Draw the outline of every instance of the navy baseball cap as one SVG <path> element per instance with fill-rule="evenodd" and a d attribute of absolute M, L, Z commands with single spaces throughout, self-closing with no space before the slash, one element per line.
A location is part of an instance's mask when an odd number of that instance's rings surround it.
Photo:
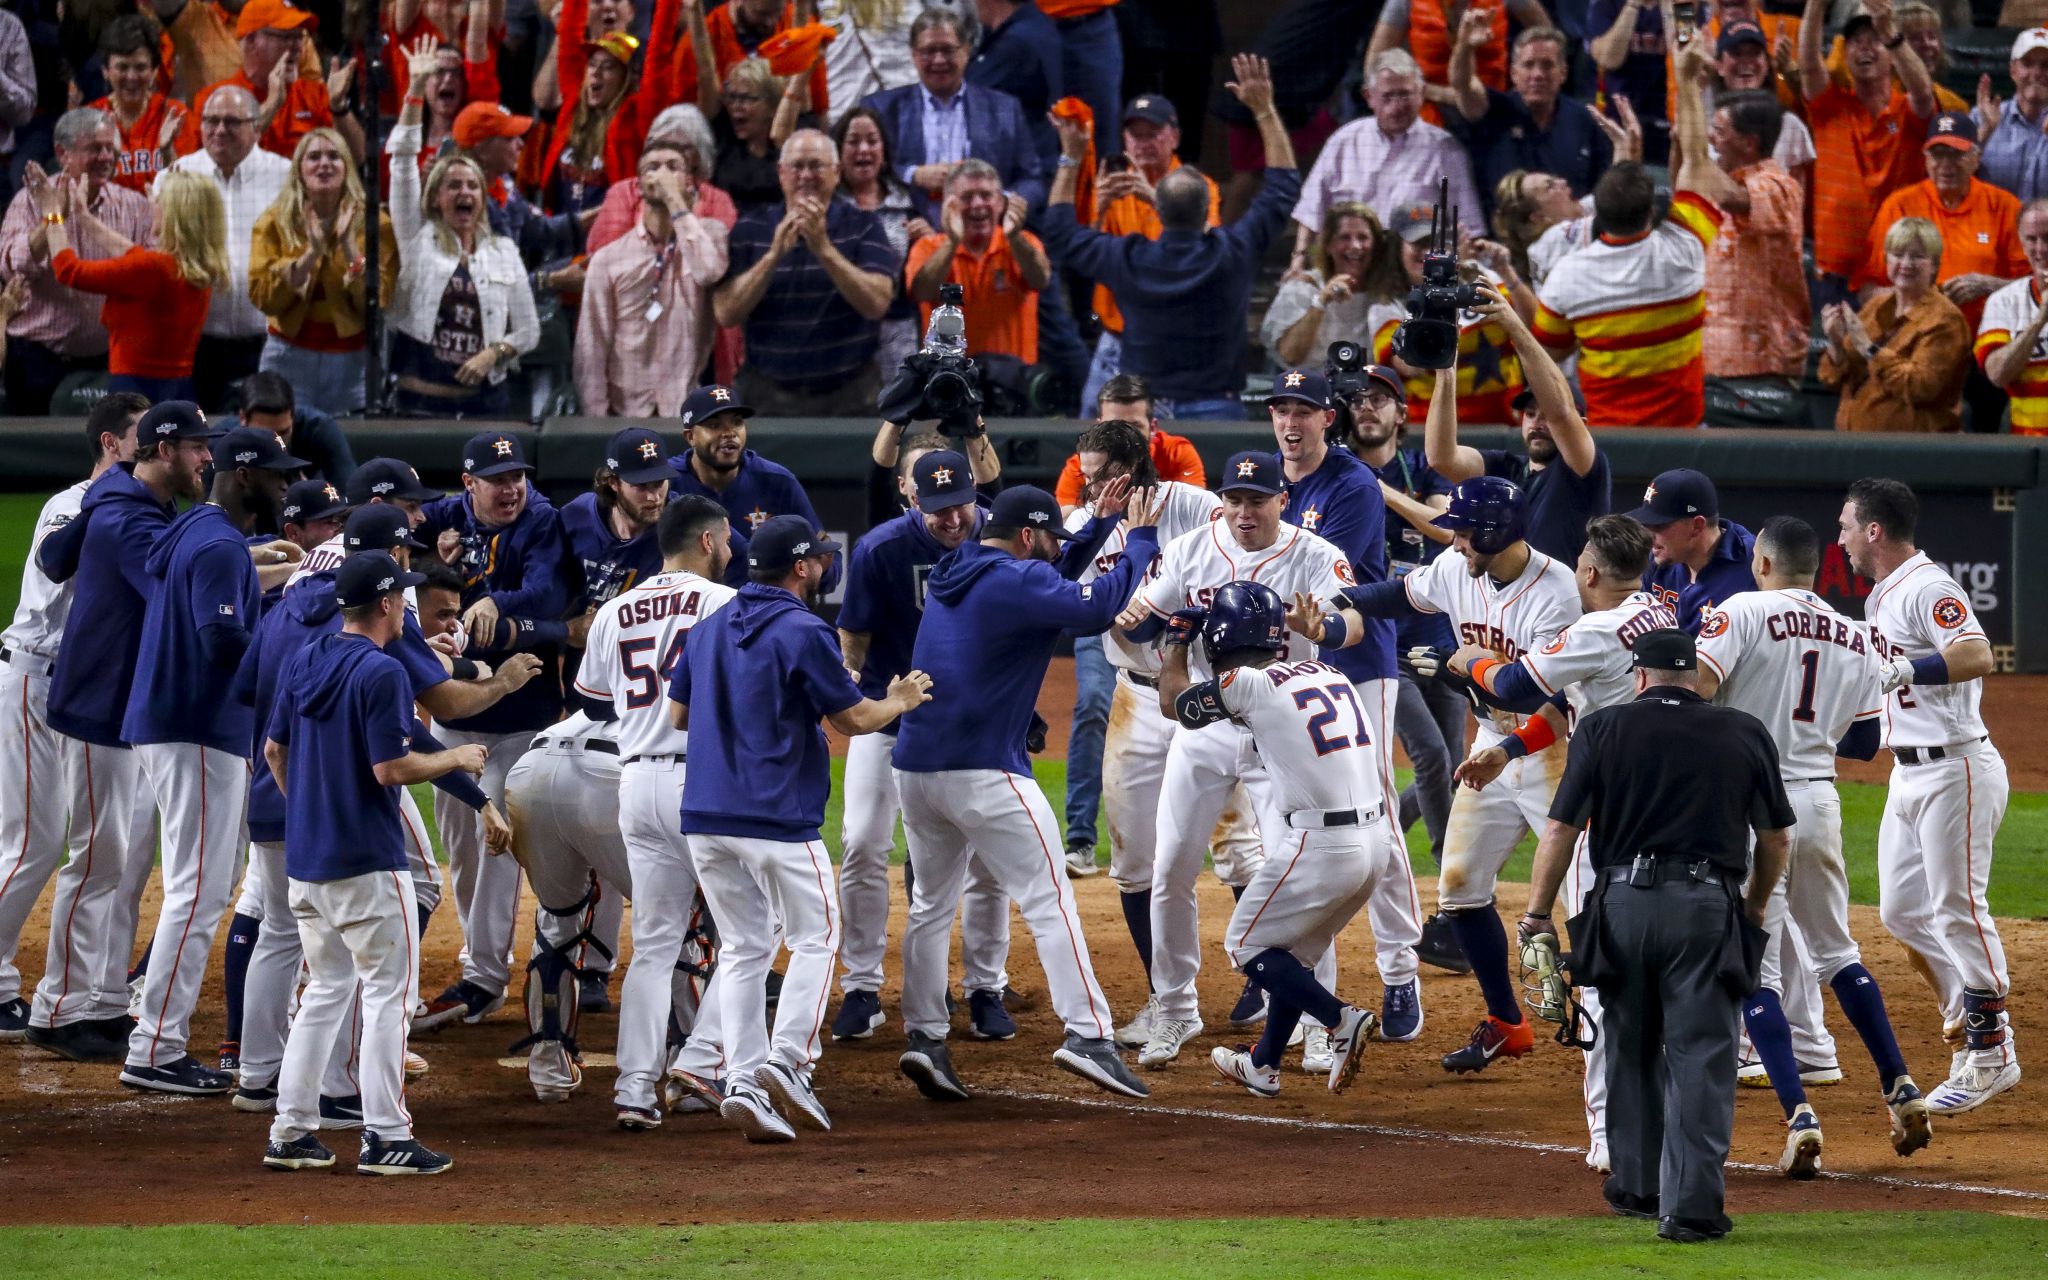
<path fill-rule="evenodd" d="M 1408 397 L 1405 381 L 1395 368 L 1385 365 L 1376 364 L 1367 366 L 1362 370 L 1361 376 L 1369 382 L 1377 382 L 1390 392 L 1399 403 L 1406 405 Z M 1361 392 L 1366 388 L 1360 386 Z"/>
<path fill-rule="evenodd" d="M 679 418 L 685 426 L 699 423 L 719 413 L 736 412 L 744 418 L 753 416 L 755 411 L 749 406 L 729 387 L 717 384 L 707 384 L 691 391 L 680 410 Z"/>
<path fill-rule="evenodd" d="M 1290 369 L 1275 377 L 1272 389 L 1268 397 L 1268 403 L 1283 400 L 1298 400 L 1320 410 L 1329 410 L 1330 405 L 1328 380 L 1322 371 L 1314 369 Z"/>
<path fill-rule="evenodd" d="M 1723 27 L 1716 46 L 1716 54 L 1725 55 L 1731 54 L 1746 44 L 1753 44 L 1764 50 L 1769 50 L 1769 43 L 1762 28 L 1753 22 L 1742 21 L 1731 23 Z"/>
<path fill-rule="evenodd" d="M 946 509 L 975 501 L 976 491 L 969 462 L 962 454 L 948 450 L 935 450 L 919 457 L 913 466 L 912 473 L 919 510 L 929 512 Z"/>
<path fill-rule="evenodd" d="M 383 551 L 367 551 L 348 557 L 335 573 L 336 600 L 345 608 L 372 604 L 386 596 L 425 583 L 425 575 L 401 569 L 393 557 Z"/>
<path fill-rule="evenodd" d="M 534 468 L 527 462 L 522 445 L 516 436 L 503 432 L 484 432 L 471 437 L 465 444 L 463 452 L 463 467 L 465 474 L 480 477 L 490 477 L 514 471 L 532 472 Z"/>
<path fill-rule="evenodd" d="M 1163 127 L 1179 127 L 1176 104 L 1161 94 L 1143 94 L 1131 99 L 1124 109 L 1121 121 L 1126 124 L 1139 119 Z"/>
<path fill-rule="evenodd" d="M 1698 516 L 1713 520 L 1718 518 L 1718 495 L 1712 480 L 1700 471 L 1674 468 L 1658 475 L 1645 490 L 1643 505 L 1628 514 L 1642 525 L 1653 528 Z"/>
<path fill-rule="evenodd" d="M 1978 129 L 1967 112 L 1943 111 L 1935 114 L 1930 121 L 1925 145 L 1929 147 L 1940 146 L 1966 151 L 1975 150 L 1978 144 Z"/>
<path fill-rule="evenodd" d="M 265 428 L 239 427 L 218 436 L 213 447 L 213 463 L 216 469 L 249 467 L 275 471 L 297 471 L 309 468 L 313 463 L 287 454 L 275 433 Z"/>
<path fill-rule="evenodd" d="M 1689 633 L 1677 628 L 1659 628 L 1637 637 L 1632 646 L 1632 667 L 1638 669 L 1686 671 L 1696 669 L 1697 663 L 1695 640 Z"/>
<path fill-rule="evenodd" d="M 412 466 L 400 459 L 381 457 L 364 462 L 351 473 L 346 486 L 346 495 L 351 506 L 365 505 L 375 499 L 427 502 L 444 496 L 441 492 L 425 486 Z"/>
<path fill-rule="evenodd" d="M 388 552 L 398 547 L 420 552 L 428 549 L 413 537 L 410 522 L 405 512 L 390 504 L 375 504 L 358 508 L 349 517 L 343 529 L 344 545 L 350 554 L 367 551 Z"/>
<path fill-rule="evenodd" d="M 647 485 L 674 479 L 675 472 L 665 459 L 663 444 L 659 435 L 653 431 L 637 427 L 623 430 L 613 435 L 606 445 L 606 464 L 622 481 L 637 485 Z"/>
<path fill-rule="evenodd" d="M 1278 494 L 1285 490 L 1285 480 L 1278 454 L 1272 452 L 1244 451 L 1231 456 L 1226 463 L 1217 490 L 1220 494 L 1236 490 L 1246 490 L 1266 494 Z"/>
<path fill-rule="evenodd" d="M 1511 408 L 1516 414 L 1531 409 L 1536 405 L 1536 397 L 1532 389 L 1525 385 L 1515 396 L 1511 402 Z M 1582 389 L 1576 381 L 1569 379 L 1567 383 L 1576 410 L 1583 416 L 1586 411 L 1586 405 Z"/>
<path fill-rule="evenodd" d="M 1062 541 L 1075 540 L 1065 529 L 1058 504 L 1052 495 L 1035 486 L 1018 486 L 1004 490 L 996 496 L 991 506 L 988 522 L 989 526 L 1020 529 L 1039 529 Z"/>
<path fill-rule="evenodd" d="M 306 479 L 295 482 L 287 489 L 281 510 L 282 522 L 303 524 L 339 516 L 349 511 L 349 504 L 335 487 L 323 479 Z"/>
<path fill-rule="evenodd" d="M 752 533 L 748 543 L 748 563 L 750 569 L 775 571 L 790 569 L 799 559 L 836 553 L 842 549 L 840 545 L 811 527 L 802 516 L 782 515 L 767 520 Z"/>
<path fill-rule="evenodd" d="M 146 443 L 182 439 L 211 439 L 225 434 L 225 428 L 212 426 L 198 405 L 190 401 L 165 401 L 152 406 L 138 421 L 137 442 Z"/>

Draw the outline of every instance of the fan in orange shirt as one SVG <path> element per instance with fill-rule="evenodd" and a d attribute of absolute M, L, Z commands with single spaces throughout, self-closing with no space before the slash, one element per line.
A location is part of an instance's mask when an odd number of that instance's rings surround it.
<path fill-rule="evenodd" d="M 160 36 L 156 23 L 140 14 L 127 14 L 106 24 L 98 44 L 111 94 L 87 105 L 110 114 L 121 138 L 114 183 L 145 195 L 154 176 L 175 157 L 174 143 L 187 113 L 183 104 L 155 89 L 161 66 Z"/>
<path fill-rule="evenodd" d="M 721 88 L 731 67 L 760 50 L 769 39 L 798 27 L 795 4 L 777 0 L 733 0 L 707 13 L 707 0 L 668 0 L 676 5 L 677 44 L 673 56 L 650 61 L 643 74 L 654 77 L 663 102 L 696 102 L 709 120 L 719 115 Z M 824 58 L 819 57 L 810 72 L 808 111 L 824 114 L 828 104 Z M 655 21 L 662 21 L 664 6 L 656 11 Z"/>
<path fill-rule="evenodd" d="M 1980 156 L 1975 123 L 1965 113 L 1941 112 L 1929 123 L 1923 155 L 1929 178 L 1891 193 L 1881 204 L 1870 228 L 1871 248 L 1868 261 L 1851 286 L 1858 288 L 1887 281 L 1883 247 L 1890 228 L 1902 218 L 1919 217 L 1934 223 L 1943 244 L 1938 284 L 1944 294 L 1963 311 L 1975 333 L 1989 295 L 2029 272 L 2017 231 L 2021 204 L 2017 197 L 1976 177 Z"/>
<path fill-rule="evenodd" d="M 242 48 L 242 65 L 234 75 L 210 85 L 195 97 L 176 145 L 181 156 L 202 149 L 199 121 L 209 96 L 222 86 L 233 85 L 249 91 L 258 101 L 259 147 L 289 158 L 302 137 L 319 127 L 333 127 L 341 132 L 358 158 L 364 154 L 365 142 L 359 122 L 347 112 L 345 98 L 354 82 L 356 68 L 353 59 L 336 61 L 325 83 L 299 75 L 306 30 L 316 25 L 316 17 L 279 0 L 248 0 L 237 17 L 235 31 Z M 335 111 L 335 102 L 342 102 L 342 112 Z"/>
<path fill-rule="evenodd" d="M 910 247 L 905 266 L 906 290 L 920 305 L 920 331 L 928 325 L 943 284 L 961 284 L 969 356 L 992 352 L 1014 356 L 1027 365 L 1038 363 L 1038 294 L 1050 281 L 1050 266 L 1038 239 L 1021 228 L 1028 208 L 1022 197 L 1004 194 L 1000 173 L 987 162 L 971 158 L 957 164 L 947 181 L 941 231 L 924 237 Z"/>
<path fill-rule="evenodd" d="M 1095 404 L 1097 421 L 1122 421 L 1138 426 L 1146 435 L 1155 469 L 1160 479 L 1177 481 L 1197 487 L 1206 487 L 1206 476 L 1201 457 L 1189 439 L 1160 429 L 1154 411 L 1154 397 L 1144 378 L 1133 374 L 1119 374 L 1103 385 Z M 1064 512 L 1069 512 L 1081 502 L 1084 481 L 1077 452 L 1068 458 L 1057 481 L 1055 495 Z"/>

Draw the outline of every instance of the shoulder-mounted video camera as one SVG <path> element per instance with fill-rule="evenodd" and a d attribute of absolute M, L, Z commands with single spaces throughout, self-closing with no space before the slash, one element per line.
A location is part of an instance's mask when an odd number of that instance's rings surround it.
<path fill-rule="evenodd" d="M 1405 363 L 1416 368 L 1443 369 L 1456 366 L 1460 331 L 1460 312 L 1478 306 L 1479 296 L 1475 286 L 1460 281 L 1455 246 L 1457 209 L 1448 205 L 1448 181 L 1443 179 L 1435 209 L 1428 251 L 1425 256 L 1422 282 L 1411 290 L 1406 301 L 1409 317 L 1398 326 L 1393 339 L 1393 352 Z"/>

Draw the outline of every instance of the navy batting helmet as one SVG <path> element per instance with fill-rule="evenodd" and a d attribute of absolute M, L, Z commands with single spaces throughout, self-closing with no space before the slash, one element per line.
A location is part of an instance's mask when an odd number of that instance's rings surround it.
<path fill-rule="evenodd" d="M 1447 510 L 1431 522 L 1439 528 L 1469 532 L 1472 548 L 1483 554 L 1498 554 L 1524 537 L 1525 501 L 1523 490 L 1509 480 L 1492 476 L 1478 476 L 1460 482 L 1451 495 Z"/>
<path fill-rule="evenodd" d="M 1210 603 L 1202 633 L 1205 654 L 1213 665 L 1221 655 L 1240 650 L 1258 650 L 1279 653 L 1285 650 L 1287 643 L 1286 606 L 1279 595 L 1265 584 L 1252 581 L 1233 581 L 1216 591 Z"/>

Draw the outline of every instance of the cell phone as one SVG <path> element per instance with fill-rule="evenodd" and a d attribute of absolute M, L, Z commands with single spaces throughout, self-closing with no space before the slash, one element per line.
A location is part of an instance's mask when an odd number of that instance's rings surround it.
<path fill-rule="evenodd" d="M 1105 175 L 1128 172 L 1134 168 L 1133 163 L 1128 156 L 1122 153 L 1115 153 L 1102 160 L 1101 169 Z"/>
<path fill-rule="evenodd" d="M 1690 42 L 1697 30 L 1698 8 L 1696 0 L 1673 0 L 1672 9 L 1674 19 L 1677 29 L 1674 35 L 1676 42 L 1682 46 Z"/>

